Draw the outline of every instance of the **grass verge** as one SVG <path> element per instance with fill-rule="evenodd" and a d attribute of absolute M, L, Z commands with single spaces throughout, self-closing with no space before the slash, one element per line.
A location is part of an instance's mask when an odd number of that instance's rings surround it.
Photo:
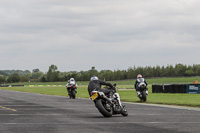
<path fill-rule="evenodd" d="M 152 93 L 152 89 L 150 85 L 149 87 L 149 95 L 147 98 L 147 103 L 160 104 L 179 105 L 185 106 L 189 106 L 200 107 L 200 98 L 199 94 L 170 94 L 156 93 Z M 0 87 L 0 89 L 1 89 L 26 92 L 35 93 L 45 94 L 48 95 L 67 96 L 67 91 L 65 87 Z M 136 94 L 136 91 L 132 89 L 128 89 L 131 87 L 128 85 L 123 88 L 126 88 L 128 90 L 119 90 L 117 91 L 120 95 L 122 101 L 131 102 L 140 102 L 140 101 Z M 87 89 L 87 85 L 81 85 L 83 86 L 78 86 L 77 98 L 78 97 L 85 98 L 89 98 L 89 95 Z M 122 88 L 123 86 L 124 85 L 119 85 L 118 88 Z"/>

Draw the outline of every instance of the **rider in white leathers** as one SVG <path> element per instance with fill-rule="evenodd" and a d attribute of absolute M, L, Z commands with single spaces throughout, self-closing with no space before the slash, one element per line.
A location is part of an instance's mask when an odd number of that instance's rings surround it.
<path fill-rule="evenodd" d="M 68 80 L 68 84 L 67 82 L 66 87 L 68 92 L 68 96 L 70 94 L 69 90 L 71 85 L 76 85 L 77 86 L 77 84 L 75 80 L 73 79 L 75 78 L 70 78 L 70 80 Z M 77 88 L 75 90 L 76 94 L 77 92 Z"/>

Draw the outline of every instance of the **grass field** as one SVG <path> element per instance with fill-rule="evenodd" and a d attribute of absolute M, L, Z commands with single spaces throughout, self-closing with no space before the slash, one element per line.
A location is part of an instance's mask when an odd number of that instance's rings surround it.
<path fill-rule="evenodd" d="M 200 81 L 200 77 L 193 77 L 189 78 L 169 78 L 151 79 L 147 79 L 149 91 L 149 95 L 147 98 L 147 103 L 166 104 L 180 105 L 187 106 L 193 106 L 200 107 L 200 95 L 198 94 L 172 94 L 166 93 L 168 94 L 160 93 L 152 93 L 152 84 L 178 84 L 191 83 L 196 80 Z M 29 92 L 34 93 L 38 93 L 50 95 L 67 96 L 67 92 L 65 87 L 0 87 L 0 89 L 12 90 L 17 91 Z M 121 89 L 117 91 L 120 95 L 122 101 L 133 102 L 140 102 L 139 98 L 136 95 L 136 91 L 131 88 L 134 88 L 134 80 L 131 80 L 127 81 L 114 81 L 111 83 L 117 83 L 117 88 Z M 78 85 L 78 90 L 77 97 L 88 98 L 89 98 L 89 96 L 87 90 L 87 86 L 89 82 L 77 82 L 79 86 Z M 53 83 L 33 83 L 36 84 L 46 84 L 63 85 L 67 83 L 65 82 L 55 82 Z M 125 90 L 120 90 L 122 89 L 127 89 Z M 21 84 L 23 83 L 19 83 L 17 84 Z M 26 84 L 30 84 L 32 83 L 28 83 Z"/>

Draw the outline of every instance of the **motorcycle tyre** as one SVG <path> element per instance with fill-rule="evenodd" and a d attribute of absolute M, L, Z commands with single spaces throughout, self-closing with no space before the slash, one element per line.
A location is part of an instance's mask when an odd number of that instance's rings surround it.
<path fill-rule="evenodd" d="M 72 98 L 75 99 L 76 95 L 75 94 L 75 90 L 74 90 L 70 93 L 72 93 Z"/>
<path fill-rule="evenodd" d="M 97 100 L 96 105 L 97 108 L 101 114 L 105 117 L 111 117 L 113 113 L 112 108 L 110 112 L 106 110 L 102 103 L 102 99 L 98 99 L 100 100 Z"/>
<path fill-rule="evenodd" d="M 68 94 L 70 99 L 72 98 L 71 93 L 71 92 Z"/>
<path fill-rule="evenodd" d="M 141 101 L 144 102 L 145 102 L 147 98 L 146 97 L 146 92 L 144 91 L 143 90 L 142 95 Z"/>
<path fill-rule="evenodd" d="M 124 105 L 121 111 L 121 115 L 126 116 L 128 116 L 128 113 L 125 107 Z"/>

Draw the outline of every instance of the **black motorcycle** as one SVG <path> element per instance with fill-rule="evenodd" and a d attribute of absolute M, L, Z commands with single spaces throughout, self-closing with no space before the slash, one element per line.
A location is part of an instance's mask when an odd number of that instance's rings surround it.
<path fill-rule="evenodd" d="M 120 114 L 124 116 L 127 116 L 128 114 L 127 109 L 126 111 L 125 105 L 120 105 L 120 103 L 118 99 L 119 95 L 120 94 L 116 93 L 116 84 L 112 85 L 114 86 L 113 88 L 109 88 L 107 89 L 112 89 L 112 93 L 111 93 L 107 95 L 103 94 L 105 93 L 97 90 L 95 90 L 91 92 L 91 96 L 90 98 L 93 102 L 94 100 L 95 105 L 101 114 L 105 117 L 110 117 L 115 114 Z"/>
<path fill-rule="evenodd" d="M 139 87 L 140 95 L 139 97 L 141 102 L 145 102 L 147 99 L 147 93 L 146 95 L 147 88 L 146 84 L 143 82 L 142 82 L 137 86 Z"/>

